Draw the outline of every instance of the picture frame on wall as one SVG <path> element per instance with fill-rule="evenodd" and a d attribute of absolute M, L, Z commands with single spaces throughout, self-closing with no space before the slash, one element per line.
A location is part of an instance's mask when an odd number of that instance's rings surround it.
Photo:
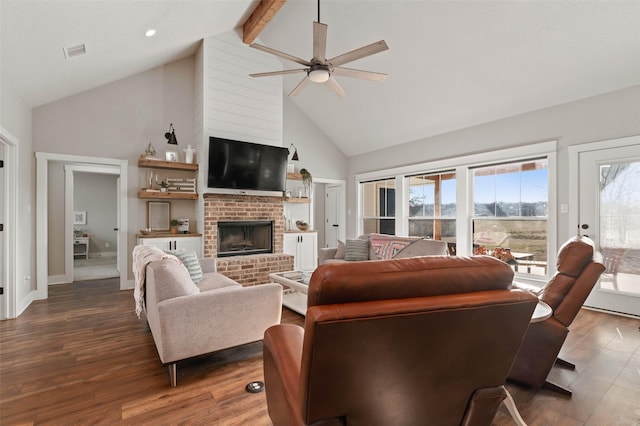
<path fill-rule="evenodd" d="M 178 152 L 176 151 L 170 150 L 166 150 L 165 153 L 165 157 L 166 161 L 171 162 L 177 162 L 178 160 Z"/>
<path fill-rule="evenodd" d="M 73 224 L 76 225 L 86 225 L 87 222 L 87 218 L 86 211 L 74 211 L 74 219 Z"/>
<path fill-rule="evenodd" d="M 170 231 L 170 212 L 171 206 L 170 202 L 149 201 L 147 204 L 147 209 L 148 217 L 147 228 L 153 231 Z"/>

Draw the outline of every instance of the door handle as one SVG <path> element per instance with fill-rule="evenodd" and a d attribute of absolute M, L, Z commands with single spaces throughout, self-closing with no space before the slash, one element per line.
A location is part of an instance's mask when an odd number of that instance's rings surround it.
<path fill-rule="evenodd" d="M 581 228 L 585 230 L 589 228 L 589 225 L 587 224 L 583 224 L 582 223 Z"/>
<path fill-rule="evenodd" d="M 334 224 L 331 226 L 335 227 L 339 227 L 339 224 Z"/>

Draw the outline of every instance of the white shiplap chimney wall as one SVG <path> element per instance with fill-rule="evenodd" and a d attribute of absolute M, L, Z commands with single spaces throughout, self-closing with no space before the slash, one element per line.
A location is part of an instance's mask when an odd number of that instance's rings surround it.
<path fill-rule="evenodd" d="M 278 70 L 282 68 L 282 63 L 272 56 L 251 48 L 242 43 L 238 35 L 232 32 L 204 39 L 204 91 L 203 108 L 205 137 L 213 136 L 271 145 L 282 146 L 283 118 L 283 100 L 282 77 L 251 78 L 249 73 Z"/>
<path fill-rule="evenodd" d="M 197 156 L 200 166 L 198 179 L 199 193 L 203 193 L 206 187 L 208 154 L 208 141 L 211 136 L 277 146 L 283 146 L 283 88 L 282 77 L 251 78 L 249 73 L 272 71 L 282 69 L 282 64 L 277 58 L 249 47 L 241 42 L 241 38 L 233 31 L 204 39 L 196 55 L 195 74 L 195 98 L 196 102 L 195 137 L 198 141 Z M 204 233 L 204 204 L 201 200 L 198 206 L 198 227 L 200 232 Z"/>

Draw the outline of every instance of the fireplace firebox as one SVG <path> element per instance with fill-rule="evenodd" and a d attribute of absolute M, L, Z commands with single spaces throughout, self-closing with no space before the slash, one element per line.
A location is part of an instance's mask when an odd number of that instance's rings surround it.
<path fill-rule="evenodd" d="M 257 254 L 273 253 L 273 221 L 229 221 L 227 222 L 218 222 L 218 227 L 217 256 L 222 257 Z"/>

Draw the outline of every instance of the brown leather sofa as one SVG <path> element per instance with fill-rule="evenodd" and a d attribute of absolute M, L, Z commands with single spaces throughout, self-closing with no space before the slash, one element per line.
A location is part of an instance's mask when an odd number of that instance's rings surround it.
<path fill-rule="evenodd" d="M 509 375 L 509 379 L 526 384 L 538 389 L 544 387 L 571 396 L 570 391 L 556 384 L 547 381 L 547 376 L 555 363 L 571 368 L 576 367 L 572 364 L 557 358 L 568 333 L 571 324 L 605 268 L 603 264 L 594 260 L 594 242 L 585 237 L 574 237 L 565 243 L 558 252 L 557 265 L 557 272 L 551 279 L 538 293 L 538 297 L 554 310 L 550 319 L 530 325 Z"/>
<path fill-rule="evenodd" d="M 355 262 L 319 266 L 311 278 L 308 295 L 308 308 L 304 328 L 289 324 L 270 327 L 264 336 L 264 371 L 269 415 L 274 425 L 441 425 L 446 424 L 489 425 L 506 394 L 503 386 L 538 299 L 529 292 L 512 288 L 513 271 L 505 263 L 487 256 L 471 257 L 430 256 L 373 262 Z"/>

